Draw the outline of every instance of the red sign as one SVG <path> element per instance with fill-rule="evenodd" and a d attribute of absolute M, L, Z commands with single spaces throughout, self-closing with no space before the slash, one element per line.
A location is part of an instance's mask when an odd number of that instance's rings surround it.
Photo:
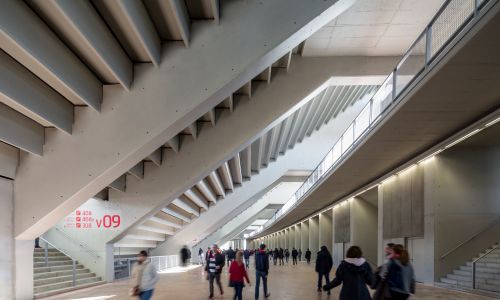
<path fill-rule="evenodd" d="M 121 215 L 117 212 L 112 212 L 100 213 L 96 213 L 91 210 L 86 210 L 78 209 L 64 219 L 64 228 L 89 229 L 113 229 L 118 228 L 121 224 Z"/>

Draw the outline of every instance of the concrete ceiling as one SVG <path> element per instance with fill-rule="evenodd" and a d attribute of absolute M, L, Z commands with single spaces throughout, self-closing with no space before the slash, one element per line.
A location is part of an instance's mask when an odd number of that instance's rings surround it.
<path fill-rule="evenodd" d="M 358 0 L 353 6 L 334 20 L 319 30 L 306 41 L 302 55 L 307 56 L 354 56 L 358 55 L 377 56 L 400 55 L 404 53 L 423 30 L 427 24 L 444 2 L 444 0 Z"/>
<path fill-rule="evenodd" d="M 476 147 L 480 148 L 491 147 L 496 147 L 500 146 L 500 126 L 498 122 L 497 125 L 489 127 L 483 130 L 477 134 L 454 146 L 455 147 Z"/>
<path fill-rule="evenodd" d="M 257 236 L 260 237 L 288 226 L 355 192 L 446 139 L 489 114 L 497 111 L 500 106 L 500 91 L 497 86 L 500 79 L 500 43 L 497 38 L 500 34 L 500 4 L 497 4 L 471 29 L 464 36 L 454 39 L 456 43 L 450 51 L 432 67 L 426 69 L 410 88 L 397 105 L 351 153 L 312 190 L 295 208 Z"/>

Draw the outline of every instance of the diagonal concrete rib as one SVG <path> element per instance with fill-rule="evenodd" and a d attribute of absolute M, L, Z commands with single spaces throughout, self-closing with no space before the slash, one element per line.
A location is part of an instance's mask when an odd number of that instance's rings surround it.
<path fill-rule="evenodd" d="M 145 63 L 134 68 L 135 80 L 129 92 L 125 91 L 118 86 L 106 86 L 104 90 L 104 103 L 100 114 L 85 108 L 76 112 L 76 123 L 72 137 L 53 131 L 47 136 L 43 157 L 25 154 L 21 158 L 21 163 L 15 183 L 15 234 L 18 239 L 32 239 L 46 231 L 66 215 L 101 190 L 235 91 L 316 31 L 348 8 L 355 0 L 298 0 L 242 1 L 227 1 L 222 7 L 224 17 L 219 26 L 199 27 L 193 23 L 195 34 L 188 49 L 179 46 L 168 47 L 162 54 L 162 61 L 158 69 Z"/>

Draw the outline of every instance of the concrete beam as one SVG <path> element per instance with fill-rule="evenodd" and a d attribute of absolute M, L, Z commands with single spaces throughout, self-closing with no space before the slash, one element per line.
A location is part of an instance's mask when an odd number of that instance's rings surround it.
<path fill-rule="evenodd" d="M 87 110 L 77 111 L 78 127 L 74 131 L 79 133 L 68 138 L 56 133 L 47 142 L 52 153 L 41 158 L 28 155 L 23 155 L 16 182 L 16 237 L 22 239 L 30 239 L 39 235 L 143 159 L 187 127 L 309 36 L 348 8 L 355 0 L 322 1 L 308 0 L 276 0 L 248 5 L 247 1 L 232 1 L 223 6 L 224 24 L 199 31 L 196 39 L 192 40 L 189 48 L 173 46 L 163 52 L 169 59 L 156 68 L 146 64 L 137 65 L 134 70 L 135 78 L 133 87 L 127 91 L 115 85 L 105 87 L 105 98 L 101 114 L 91 113 Z M 44 181 L 43 187 L 33 188 L 37 183 Z M 33 198 L 39 199 L 39 205 L 33 205 Z M 88 145 L 106 145 L 106 147 L 88 147 Z M 9 9 L 0 9 L 8 14 Z M 202 48 L 205 55 L 199 55 Z M 72 170 L 80 170 L 76 175 Z"/>

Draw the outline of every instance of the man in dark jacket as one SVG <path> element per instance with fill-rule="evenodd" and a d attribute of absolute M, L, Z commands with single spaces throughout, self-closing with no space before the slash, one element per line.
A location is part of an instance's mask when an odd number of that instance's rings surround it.
<path fill-rule="evenodd" d="M 315 269 L 318 274 L 318 292 L 322 292 L 322 278 L 325 277 L 325 281 L 327 286 L 330 282 L 329 275 L 333 265 L 333 261 L 331 255 L 326 246 L 322 246 L 320 251 L 317 254 Z M 328 291 L 328 295 L 330 295 L 330 291 Z"/>
<path fill-rule="evenodd" d="M 243 253 L 245 262 L 245 265 L 247 269 L 249 268 L 249 264 L 251 253 L 248 249 L 245 249 Z"/>
<path fill-rule="evenodd" d="M 232 248 L 231 246 L 228 251 L 227 249 L 226 255 L 227 255 L 228 265 L 228 267 L 235 258 L 236 254 L 236 253 Z"/>
<path fill-rule="evenodd" d="M 259 294 L 260 278 L 262 278 L 263 285 L 265 298 L 269 297 L 271 293 L 268 293 L 267 280 L 268 273 L 269 269 L 269 259 L 267 254 L 265 250 L 265 244 L 261 244 L 259 250 L 255 254 L 255 268 L 256 272 L 255 295 L 255 299 L 259 299 Z"/>
<path fill-rule="evenodd" d="M 310 264 L 311 256 L 312 254 L 309 248 L 308 248 L 305 253 L 305 258 L 308 264 Z"/>
<path fill-rule="evenodd" d="M 294 248 L 293 247 L 292 254 L 292 259 L 293 265 L 296 265 L 297 263 L 298 251 Z"/>
<path fill-rule="evenodd" d="M 220 278 L 221 273 L 223 268 L 225 264 L 225 258 L 216 244 L 214 244 L 211 250 L 207 256 L 207 261 L 206 265 L 205 270 L 208 274 L 209 285 L 209 289 L 210 293 L 209 298 L 214 298 L 214 288 L 213 284 L 215 279 L 220 291 L 221 295 L 224 294 L 221 283 Z"/>

